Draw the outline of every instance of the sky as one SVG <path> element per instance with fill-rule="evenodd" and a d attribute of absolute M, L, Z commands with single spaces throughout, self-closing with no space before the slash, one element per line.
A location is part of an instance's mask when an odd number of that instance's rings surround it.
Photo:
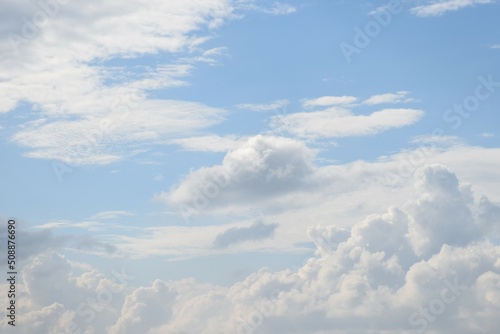
<path fill-rule="evenodd" d="M 500 3 L 495 0 L 403 0 L 386 1 L 132 0 L 126 1 L 0 0 L 0 211 L 1 269 L 7 277 L 8 220 L 16 221 L 16 327 L 8 323 L 8 281 L 0 283 L 1 333 L 94 334 L 276 333 L 317 334 L 364 333 L 498 333 L 500 305 L 500 71 Z"/>

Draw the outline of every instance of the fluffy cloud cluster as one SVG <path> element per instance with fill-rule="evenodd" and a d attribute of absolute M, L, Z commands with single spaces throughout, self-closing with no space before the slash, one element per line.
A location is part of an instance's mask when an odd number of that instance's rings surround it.
<path fill-rule="evenodd" d="M 221 165 L 206 167 L 193 171 L 169 191 L 160 194 L 155 197 L 165 202 L 174 208 L 189 215 L 202 212 L 206 210 L 227 207 L 228 204 L 246 206 L 249 200 L 269 201 L 278 196 L 286 197 L 293 193 L 307 189 L 314 181 L 314 167 L 312 163 L 315 152 L 300 141 L 286 138 L 258 135 L 247 140 L 226 155 Z"/>
<path fill-rule="evenodd" d="M 262 269 L 230 287 L 200 284 L 191 279 L 167 282 L 156 279 L 150 286 L 136 286 L 129 273 L 108 278 L 89 267 L 70 261 L 54 252 L 40 256 L 24 269 L 22 323 L 19 333 L 72 333 L 68 328 L 81 329 L 81 333 L 176 333 L 316 333 L 419 333 L 425 330 L 429 333 L 498 333 L 500 326 L 497 319 L 500 308 L 500 270 L 499 221 L 500 206 L 483 197 L 476 201 L 469 186 L 460 183 L 455 175 L 442 165 L 429 165 L 416 172 L 413 198 L 400 208 L 390 207 L 385 214 L 370 216 L 348 229 L 331 226 L 311 226 L 308 233 L 317 246 L 317 254 L 302 266 L 275 272 Z"/>

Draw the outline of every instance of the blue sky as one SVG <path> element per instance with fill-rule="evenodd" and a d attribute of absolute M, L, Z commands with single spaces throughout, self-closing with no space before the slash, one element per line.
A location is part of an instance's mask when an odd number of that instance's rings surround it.
<path fill-rule="evenodd" d="M 189 283 L 199 296 L 226 295 L 224 308 L 248 310 L 222 325 L 217 315 L 207 315 L 200 304 L 199 324 L 206 320 L 208 333 L 242 331 L 240 318 L 247 319 L 254 301 L 267 296 L 239 291 L 241 284 L 270 285 L 284 293 L 276 303 L 287 303 L 285 283 L 296 280 L 304 299 L 309 294 L 304 287 L 339 283 L 338 295 L 347 310 L 363 309 L 356 322 L 312 297 L 308 302 L 326 314 L 324 318 L 313 312 L 296 321 L 297 333 L 356 333 L 355 323 L 369 324 L 374 306 L 365 300 L 358 303 L 342 286 L 356 286 L 364 276 L 377 275 L 364 260 L 343 273 L 308 281 L 304 264 L 314 262 L 320 272 L 327 262 L 341 262 L 361 248 L 373 262 L 382 251 L 384 269 L 398 267 L 405 284 L 383 283 L 396 294 L 385 297 L 399 322 L 375 324 L 377 330 L 412 333 L 424 324 L 442 334 L 460 305 L 455 304 L 436 320 L 411 318 L 412 311 L 434 300 L 439 291 L 411 281 L 420 274 L 419 261 L 443 272 L 430 280 L 466 272 L 447 251 L 448 246 L 466 259 L 467 249 L 478 246 L 479 257 L 492 266 L 476 270 L 461 305 L 474 312 L 499 310 L 500 267 L 490 258 L 499 252 L 500 155 L 499 140 L 500 71 L 499 3 L 494 0 L 407 0 L 399 2 L 333 1 L 291 1 L 271 2 L 247 0 L 131 1 L 118 7 L 112 2 L 84 3 L 46 1 L 19 3 L 4 0 L 0 38 L 0 145 L 1 217 L 19 220 L 27 240 L 34 240 L 33 253 L 24 250 L 25 272 L 22 286 L 33 307 L 22 309 L 27 318 L 50 310 L 85 327 L 74 308 L 79 302 L 40 296 L 32 292 L 45 287 L 29 280 L 41 262 L 68 270 L 67 290 L 80 288 L 69 283 L 90 277 L 79 271 L 99 272 L 84 294 L 95 294 L 93 284 L 100 279 L 108 285 L 112 268 L 124 268 L 135 276 L 134 283 L 108 306 L 123 313 L 110 317 L 101 312 L 92 325 L 96 333 L 127 333 L 131 331 L 181 333 L 200 332 L 187 316 L 173 316 L 166 322 L 147 317 L 130 326 L 135 311 L 130 300 L 145 298 L 145 307 L 155 307 L 154 297 L 141 293 L 165 284 L 186 298 L 161 307 L 188 307 L 194 303 L 183 291 Z M 267 316 L 259 326 L 249 325 L 255 333 L 292 332 L 279 324 L 295 314 L 292 307 Z M 484 321 L 456 329 L 493 333 L 499 329 L 495 319 L 484 316 Z M 383 237 L 404 229 L 400 245 L 386 244 Z M 49 333 L 64 325 L 48 322 L 36 330 Z M 413 306 L 395 299 L 419 295 Z M 27 34 L 27 23 L 37 27 L 34 35 Z M 371 285 L 365 295 L 383 291 Z M 344 329 L 333 324 L 340 319 L 346 320 Z M 368 274 L 353 278 L 361 267 Z M 42 309 L 58 302 L 57 310 Z M 309 328 L 312 320 L 321 324 Z"/>

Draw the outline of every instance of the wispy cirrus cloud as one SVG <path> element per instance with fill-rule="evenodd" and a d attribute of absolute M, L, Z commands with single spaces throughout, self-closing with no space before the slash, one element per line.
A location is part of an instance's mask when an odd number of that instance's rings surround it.
<path fill-rule="evenodd" d="M 106 1 L 95 7 L 86 3 L 70 2 L 59 6 L 45 24 L 28 37 L 15 23 L 0 26 L 0 65 L 3 70 L 0 76 L 0 112 L 7 113 L 17 108 L 21 101 L 31 108 L 31 114 L 21 126 L 10 128 L 11 141 L 25 148 L 27 157 L 59 160 L 71 165 L 108 164 L 134 155 L 147 149 L 147 147 L 221 122 L 226 111 L 190 101 L 156 99 L 150 96 L 151 91 L 188 85 L 187 78 L 199 63 L 216 64 L 216 58 L 228 52 L 224 46 L 205 49 L 204 44 L 216 29 L 233 16 L 233 3 L 225 0 L 170 2 L 133 0 L 116 8 L 116 4 Z M 7 9 L 14 17 L 33 17 L 34 12 L 46 15 L 36 1 L 30 4 L 11 4 Z M 155 54 L 168 55 L 167 59 L 152 66 L 140 66 L 142 57 Z M 68 19 L 73 23 L 64 30 L 59 29 Z M 125 65 L 117 66 L 112 63 L 120 59 Z"/>
<path fill-rule="evenodd" d="M 289 103 L 289 101 L 284 99 L 280 100 L 276 100 L 270 103 L 264 104 L 253 104 L 251 103 L 239 104 L 235 106 L 240 109 L 244 109 L 257 112 L 262 112 L 271 111 L 279 109 L 286 107 Z"/>
<path fill-rule="evenodd" d="M 290 4 L 285 3 L 276 1 L 270 5 L 266 5 L 256 4 L 254 0 L 243 0 L 238 4 L 238 8 L 241 8 L 247 10 L 252 10 L 268 14 L 275 15 L 287 15 L 295 13 L 298 9 L 294 6 Z"/>
<path fill-rule="evenodd" d="M 127 211 L 103 211 L 89 217 L 90 220 L 104 220 L 117 219 L 123 217 L 131 216 L 135 214 L 134 213 Z"/>
<path fill-rule="evenodd" d="M 441 16 L 447 12 L 456 11 L 460 9 L 477 5 L 496 3 L 496 0 L 432 0 L 430 1 L 426 1 L 425 4 L 419 5 L 411 8 L 410 11 L 414 14 L 418 16 L 424 17 L 433 16 Z"/>

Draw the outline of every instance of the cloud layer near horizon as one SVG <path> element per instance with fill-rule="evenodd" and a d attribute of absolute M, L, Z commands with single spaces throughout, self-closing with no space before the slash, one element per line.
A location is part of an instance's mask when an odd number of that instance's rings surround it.
<path fill-rule="evenodd" d="M 499 237 L 499 206 L 483 196 L 478 202 L 474 200 L 470 186 L 462 184 L 452 172 L 442 165 L 429 165 L 419 170 L 415 177 L 415 197 L 401 207 L 390 207 L 385 214 L 368 216 L 350 229 L 342 229 L 334 225 L 310 226 L 309 235 L 317 246 L 317 256 L 310 258 L 304 266 L 273 272 L 262 269 L 230 287 L 201 284 L 189 279 L 181 281 L 155 281 L 149 286 L 134 286 L 133 273 L 108 278 L 90 267 L 73 262 L 54 252 L 31 258 L 31 264 L 25 265 L 21 290 L 23 299 L 21 333 L 62 331 L 69 325 L 89 333 L 217 333 L 362 333 L 370 330 L 377 333 L 417 333 L 423 329 L 431 333 L 497 333 L 500 329 L 497 317 L 500 307 L 500 246 L 493 244 Z M 87 302 L 88 296 L 96 296 L 94 301 Z"/>

